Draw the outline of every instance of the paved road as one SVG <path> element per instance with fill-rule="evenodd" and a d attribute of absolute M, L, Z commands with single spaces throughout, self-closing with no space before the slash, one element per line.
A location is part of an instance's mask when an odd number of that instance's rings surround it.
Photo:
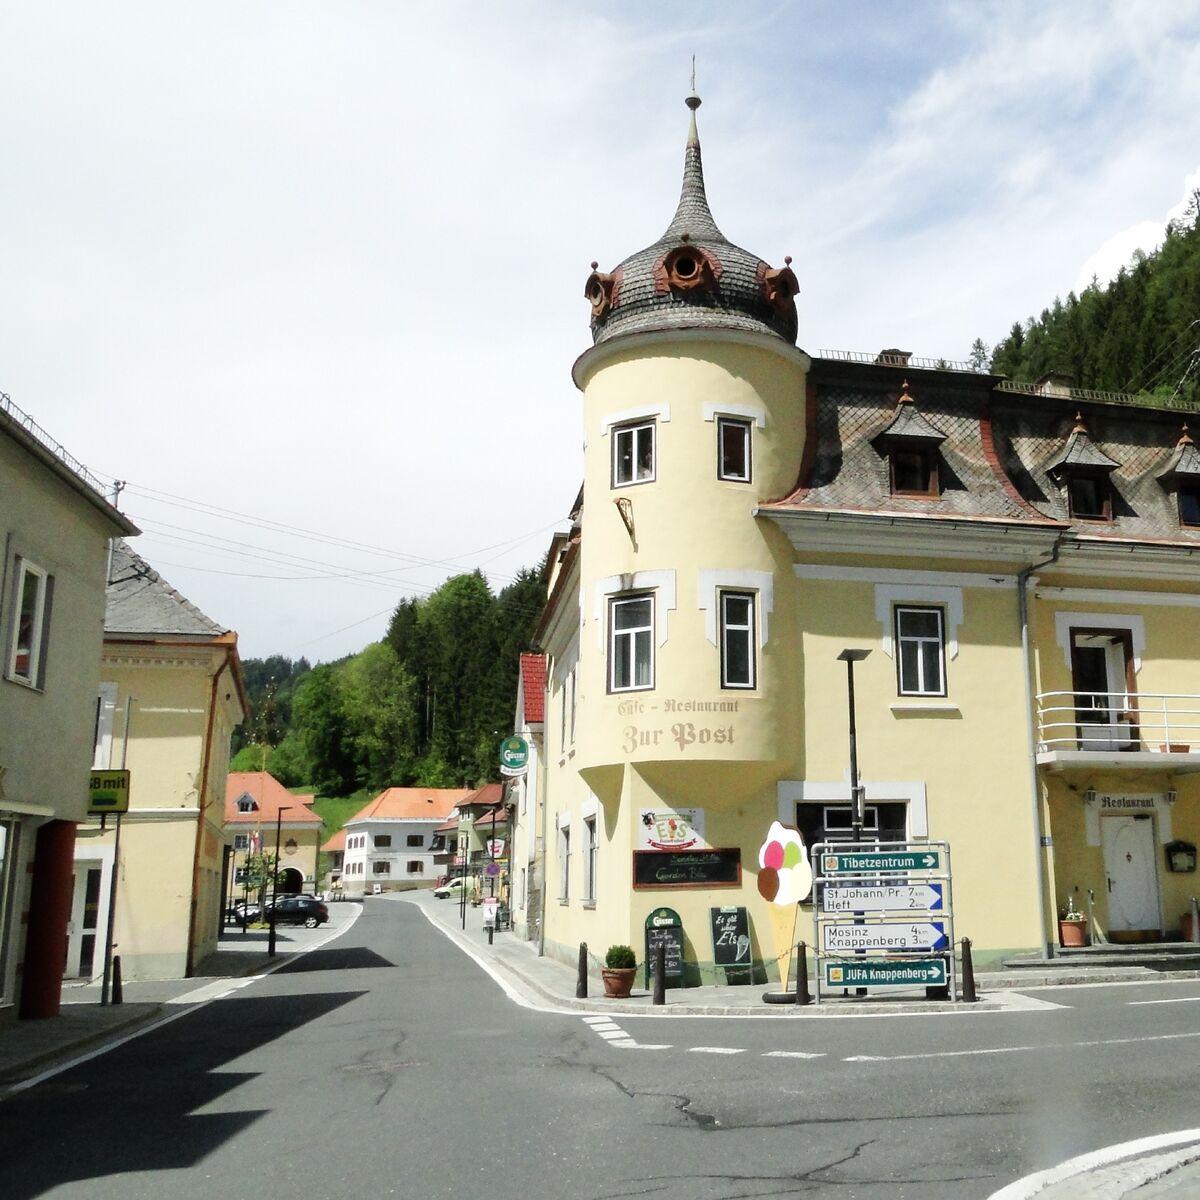
<path fill-rule="evenodd" d="M 815 1195 L 860 1198 L 984 1197 L 1019 1175 L 1114 1141 L 1199 1124 L 1200 984 L 1155 984 L 1038 993 L 1069 1008 L 956 1016 L 767 1020 L 633 1017 L 606 1023 L 519 1008 L 411 905 L 373 900 L 345 936 L 282 970 L 0 1104 L 0 1197 L 110 1198 L 311 1198 L 368 1195 L 470 1199 L 648 1197 L 695 1200 Z"/>

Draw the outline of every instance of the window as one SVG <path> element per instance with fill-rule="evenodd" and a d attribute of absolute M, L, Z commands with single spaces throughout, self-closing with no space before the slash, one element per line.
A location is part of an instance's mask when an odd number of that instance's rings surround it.
<path fill-rule="evenodd" d="M 234 851 L 248 851 L 249 847 L 249 834 L 236 834 L 234 837 Z"/>
<path fill-rule="evenodd" d="M 10 679 L 38 687 L 44 686 L 44 658 L 49 629 L 49 601 L 51 589 L 51 579 L 43 570 L 23 559 L 17 557 L 13 614 L 7 672 Z"/>
<path fill-rule="evenodd" d="M 899 695 L 946 696 L 944 660 L 943 614 L 941 608 L 897 606 L 895 610 L 898 680 Z"/>
<path fill-rule="evenodd" d="M 613 692 L 653 688 L 653 597 L 646 595 L 615 599 L 610 602 L 610 622 L 611 638 L 610 647 L 609 690 Z"/>
<path fill-rule="evenodd" d="M 721 682 L 723 688 L 754 688 L 756 684 L 755 598 L 753 593 L 722 591 L 720 595 L 721 639 Z"/>
<path fill-rule="evenodd" d="M 391 862 L 384 860 L 372 862 L 373 875 L 390 875 L 391 871 Z"/>
<path fill-rule="evenodd" d="M 651 481 L 655 479 L 655 421 L 650 421 L 616 428 L 612 431 L 612 485 L 616 487 Z"/>
<path fill-rule="evenodd" d="M 105 769 L 111 767 L 114 722 L 117 699 L 117 684 L 103 681 L 99 686 L 96 711 L 93 763 L 93 769 Z"/>
<path fill-rule="evenodd" d="M 570 885 L 570 831 L 568 826 L 559 830 L 559 859 L 560 879 L 559 898 L 561 903 L 567 903 L 569 899 Z"/>
<path fill-rule="evenodd" d="M 527 907 L 528 903 L 527 876 L 527 869 L 523 867 L 520 870 L 518 899 L 518 907 L 523 909 Z"/>
<path fill-rule="evenodd" d="M 1067 492 L 1069 513 L 1071 517 L 1089 520 L 1112 520 L 1111 497 L 1108 480 L 1101 475 L 1076 474 L 1069 477 L 1067 481 Z"/>
<path fill-rule="evenodd" d="M 852 809 L 848 804 L 827 805 L 803 803 L 797 805 L 797 823 L 810 856 L 815 845 L 821 842 L 847 842 L 853 839 Z M 886 842 L 902 842 L 907 840 L 907 805 L 903 803 L 864 804 L 864 821 L 863 836 L 865 841 Z"/>
<path fill-rule="evenodd" d="M 596 897 L 597 834 L 595 816 L 584 820 L 583 824 L 584 838 L 584 862 L 583 901 L 594 905 Z"/>
<path fill-rule="evenodd" d="M 250 813 L 258 810 L 258 805 L 256 801 L 247 794 L 243 794 L 237 801 L 237 811 L 240 813 Z"/>
<path fill-rule="evenodd" d="M 1188 526 L 1200 526 L 1200 484 L 1185 484 L 1178 487 L 1179 514 L 1180 524 Z"/>
<path fill-rule="evenodd" d="M 406 845 L 409 847 L 417 847 L 419 848 L 424 846 L 424 836 L 420 834 L 411 834 L 406 836 Z M 390 837 L 387 842 L 390 846 Z M 376 845 L 380 844 L 377 838 Z"/>
<path fill-rule="evenodd" d="M 569 713 L 568 734 L 569 738 L 568 745 L 573 746 L 575 739 L 576 713 L 577 666 L 572 668 L 569 678 Z"/>
<path fill-rule="evenodd" d="M 424 874 L 424 863 L 420 860 L 408 860 L 406 868 L 408 875 Z"/>
<path fill-rule="evenodd" d="M 937 468 L 932 447 L 893 447 L 889 453 L 891 488 L 892 494 L 928 497 L 936 497 L 939 491 Z"/>
<path fill-rule="evenodd" d="M 391 835 L 374 835 L 374 846 L 377 848 L 390 848 L 392 842 Z M 411 844 L 411 838 L 409 844 Z"/>
<path fill-rule="evenodd" d="M 748 421 L 719 417 L 717 421 L 718 456 L 718 479 L 740 482 L 751 482 L 751 423 Z"/>

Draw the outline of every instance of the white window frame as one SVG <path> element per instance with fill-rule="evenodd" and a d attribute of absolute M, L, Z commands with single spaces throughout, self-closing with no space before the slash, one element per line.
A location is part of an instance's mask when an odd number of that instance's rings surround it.
<path fill-rule="evenodd" d="M 597 817 L 593 815 L 583 819 L 584 841 L 583 849 L 584 853 L 583 903 L 595 905 L 596 900 L 596 883 L 598 850 L 597 831 Z"/>
<path fill-rule="evenodd" d="M 420 875 L 424 874 L 425 868 L 425 864 L 423 860 L 418 860 L 408 859 L 406 865 L 406 876 L 413 875 Z"/>
<path fill-rule="evenodd" d="M 241 833 L 234 834 L 233 849 L 237 852 L 249 853 L 249 834 Z"/>
<path fill-rule="evenodd" d="M 391 864 L 390 860 L 375 860 L 372 864 L 372 876 L 391 876 Z"/>
<path fill-rule="evenodd" d="M 576 717 L 577 703 L 577 676 L 578 666 L 573 666 L 566 683 L 569 689 L 569 707 L 568 738 L 567 745 L 572 748 L 575 743 Z"/>
<path fill-rule="evenodd" d="M 758 665 L 757 660 L 757 598 L 754 592 L 732 589 L 720 589 L 718 599 L 720 630 L 720 657 L 721 685 L 723 689 L 754 690 L 757 686 Z M 728 637 L 731 632 L 742 633 L 748 644 L 748 659 L 750 666 L 750 678 L 748 682 L 730 681 L 728 674 Z M 727 621 L 726 604 L 727 599 L 749 600 L 749 625 L 732 625 Z"/>
<path fill-rule="evenodd" d="M 753 422 L 744 418 L 721 415 L 716 418 L 717 479 L 721 481 L 744 483 L 748 484 L 752 482 L 752 436 Z M 723 470 L 723 433 L 726 427 L 737 427 L 742 431 L 744 448 L 745 475 L 726 474 Z"/>
<path fill-rule="evenodd" d="M 6 676 L 10 681 L 32 688 L 39 688 L 41 684 L 42 648 L 49 581 L 49 573 L 26 559 L 18 557 L 13 598 L 13 611 L 8 632 L 10 637 Z M 16 668 L 22 605 L 26 579 L 30 575 L 38 580 L 35 598 L 34 622 L 30 638 L 29 671 L 27 675 L 18 673 Z"/>
<path fill-rule="evenodd" d="M 898 694 L 902 696 L 943 697 L 948 696 L 946 630 L 945 614 L 941 606 L 913 604 L 896 604 L 893 611 L 895 630 L 897 679 Z M 936 639 L 926 635 L 910 635 L 902 637 L 901 628 L 901 615 L 906 612 L 926 614 L 931 613 L 937 616 L 938 632 Z M 937 640 L 940 677 L 940 686 L 936 689 L 930 688 L 924 678 L 924 644 Z M 905 640 L 919 644 L 916 661 L 918 678 L 915 688 L 905 686 L 904 671 L 904 657 L 902 645 Z"/>
<path fill-rule="evenodd" d="M 653 593 L 642 592 L 611 597 L 609 602 L 608 689 L 610 693 L 653 690 L 655 683 L 656 662 L 655 641 L 655 626 L 656 606 Z M 649 661 L 649 682 L 645 684 L 630 683 L 619 687 L 616 681 L 616 668 L 617 660 L 616 649 L 618 636 L 632 638 L 633 652 L 630 657 L 631 679 L 637 679 L 636 661 L 637 633 L 648 631 Z M 649 625 L 618 631 L 616 627 L 616 612 L 621 605 L 645 601 L 649 606 Z"/>
<path fill-rule="evenodd" d="M 98 691 L 95 746 L 92 766 L 95 771 L 111 768 L 113 738 L 118 689 L 115 682 L 101 682 Z"/>
<path fill-rule="evenodd" d="M 571 843 L 570 828 L 569 824 L 560 826 L 559 833 L 559 901 L 563 904 L 569 903 L 570 895 L 570 871 Z"/>
<path fill-rule="evenodd" d="M 657 475 L 657 420 L 650 418 L 631 422 L 613 427 L 610 434 L 611 448 L 611 487 L 618 488 L 655 482 Z M 637 477 L 637 451 L 640 431 L 648 429 L 650 438 L 650 475 L 641 478 Z M 619 473 L 619 465 L 622 444 L 626 436 L 632 440 L 632 453 L 631 457 L 633 476 L 627 479 L 621 479 Z"/>
<path fill-rule="evenodd" d="M 373 848 L 388 849 L 392 847 L 392 834 L 373 834 Z"/>
<path fill-rule="evenodd" d="M 420 832 L 415 834 L 406 834 L 406 849 L 423 849 L 425 846 L 425 835 Z"/>

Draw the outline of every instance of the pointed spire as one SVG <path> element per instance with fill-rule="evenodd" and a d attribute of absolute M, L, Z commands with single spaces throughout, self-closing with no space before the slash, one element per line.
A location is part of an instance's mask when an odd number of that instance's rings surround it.
<path fill-rule="evenodd" d="M 718 239 L 726 241 L 711 213 L 706 196 L 699 138 L 696 120 L 696 111 L 702 102 L 695 89 L 694 60 L 693 58 L 692 89 L 685 102 L 690 111 L 690 120 L 681 193 L 676 212 L 662 239 L 677 238 L 686 232 L 693 241 Z"/>

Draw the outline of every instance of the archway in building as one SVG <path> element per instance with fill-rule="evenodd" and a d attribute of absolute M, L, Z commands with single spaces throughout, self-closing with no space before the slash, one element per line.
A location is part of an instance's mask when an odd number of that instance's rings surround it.
<path fill-rule="evenodd" d="M 279 873 L 278 890 L 280 895 L 290 895 L 300 893 L 303 887 L 303 874 L 295 868 L 286 867 Z"/>

